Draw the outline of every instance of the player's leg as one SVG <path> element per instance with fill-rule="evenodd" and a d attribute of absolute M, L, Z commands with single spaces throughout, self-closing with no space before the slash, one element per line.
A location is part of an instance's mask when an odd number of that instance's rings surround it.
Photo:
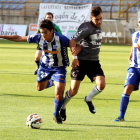
<path fill-rule="evenodd" d="M 36 85 L 38 91 L 44 90 L 46 87 L 46 89 L 51 87 L 54 86 L 54 81 L 52 79 L 48 79 L 50 80 L 47 80 L 43 82 L 37 82 Z"/>
<path fill-rule="evenodd" d="M 38 91 L 41 91 L 45 89 L 49 80 L 45 80 L 47 81 L 40 82 L 36 82 L 36 86 Z"/>
<path fill-rule="evenodd" d="M 37 66 L 37 68 L 34 72 L 34 75 L 38 75 L 37 74 L 39 67 L 39 62 L 42 55 L 42 52 L 40 47 L 39 46 L 38 44 L 37 49 L 35 55 L 35 62 Z"/>
<path fill-rule="evenodd" d="M 66 91 L 64 101 L 64 103 L 61 109 L 60 114 L 63 122 L 64 121 L 66 120 L 66 105 L 68 104 L 72 97 L 76 95 L 78 91 L 81 81 L 84 79 L 85 73 L 85 66 L 83 66 L 83 62 L 79 60 L 80 66 L 72 69 L 71 72 L 71 85 L 70 90 Z"/>
<path fill-rule="evenodd" d="M 92 99 L 98 94 L 102 92 L 102 91 L 105 87 L 105 77 L 103 76 L 96 76 L 98 77 L 94 77 L 94 82 L 95 80 L 96 84 L 91 91 L 85 98 L 85 102 L 86 102 L 89 108 L 90 112 L 94 114 L 95 112 L 96 114 L 96 110 L 92 102 Z"/>
<path fill-rule="evenodd" d="M 85 101 L 87 104 L 90 112 L 94 114 L 95 112 L 96 114 L 96 110 L 92 102 L 93 97 L 94 97 L 98 94 L 102 92 L 102 91 L 105 87 L 105 78 L 103 70 L 101 68 L 99 61 L 92 61 L 94 62 L 89 62 L 88 66 L 89 68 L 87 72 L 87 76 L 90 78 L 91 82 L 95 81 L 96 83 L 96 84 L 91 91 L 85 98 Z M 90 67 L 93 66 L 95 67 Z"/>
<path fill-rule="evenodd" d="M 49 82 L 52 75 L 54 72 L 47 71 L 46 69 L 41 66 L 40 66 L 38 70 L 37 77 L 36 82 L 37 80 L 36 86 L 38 91 L 45 90 L 43 89 L 48 88 L 48 80 Z"/>
<path fill-rule="evenodd" d="M 79 80 L 71 80 L 71 85 L 70 90 L 66 91 L 64 101 L 64 103 L 61 109 L 60 114 L 63 122 L 64 121 L 66 120 L 66 107 L 68 103 L 71 99 L 71 98 L 77 94 L 81 81 Z"/>
<path fill-rule="evenodd" d="M 50 87 L 54 86 L 54 80 L 50 79 L 47 84 L 46 88 L 50 88 Z"/>
<path fill-rule="evenodd" d="M 65 83 L 57 82 L 55 80 L 55 93 L 54 108 L 54 112 L 53 113 L 54 117 L 54 121 L 58 124 L 62 124 L 62 120 L 59 112 L 64 102 L 63 96 L 65 87 Z"/>
<path fill-rule="evenodd" d="M 138 90 L 139 85 L 140 75 L 137 70 L 136 68 L 128 68 L 127 73 L 126 81 L 124 86 L 124 88 L 125 86 L 124 91 L 121 98 L 120 103 L 120 113 L 119 117 L 114 120 L 115 121 L 124 121 L 124 117 L 127 109 L 127 107 L 129 103 L 129 98 L 133 90 Z"/>
<path fill-rule="evenodd" d="M 102 92 L 102 91 L 105 87 L 105 77 L 103 76 L 96 76 L 98 77 L 94 77 L 94 82 L 95 80 L 96 84 L 91 91 L 87 96 L 87 98 L 86 96 L 87 101 L 91 101 L 93 97 L 94 97 L 101 92 Z"/>
<path fill-rule="evenodd" d="M 120 113 L 119 117 L 114 120 L 115 121 L 124 121 L 124 117 L 127 109 L 127 107 L 129 103 L 129 99 L 130 95 L 134 89 L 136 87 L 133 85 L 127 85 L 125 88 L 120 101 Z"/>
<path fill-rule="evenodd" d="M 61 69 L 57 71 L 53 74 L 52 79 L 54 80 L 55 88 L 55 95 L 54 106 L 54 110 L 53 114 L 55 122 L 58 124 L 62 124 L 62 120 L 59 111 L 60 113 L 60 110 L 64 102 L 63 96 L 65 88 L 66 73 L 66 69 Z"/>

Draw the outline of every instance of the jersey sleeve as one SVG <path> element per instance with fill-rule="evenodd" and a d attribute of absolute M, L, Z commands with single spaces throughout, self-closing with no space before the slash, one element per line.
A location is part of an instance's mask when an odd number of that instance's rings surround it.
<path fill-rule="evenodd" d="M 89 29 L 86 24 L 87 23 L 84 23 L 80 25 L 77 31 L 72 37 L 72 39 L 73 39 L 77 42 L 78 42 L 82 39 L 89 35 L 90 33 Z"/>
<path fill-rule="evenodd" d="M 65 36 L 63 35 L 62 34 L 60 40 L 62 47 L 69 47 L 70 46 L 69 43 L 70 40 Z"/>
<path fill-rule="evenodd" d="M 36 35 L 32 35 L 28 36 L 27 41 L 30 43 L 35 43 L 39 44 L 40 38 L 41 38 L 41 34 L 34 34 Z"/>

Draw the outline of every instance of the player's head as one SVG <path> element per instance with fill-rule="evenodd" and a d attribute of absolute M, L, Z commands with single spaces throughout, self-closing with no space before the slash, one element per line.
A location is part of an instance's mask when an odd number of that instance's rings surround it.
<path fill-rule="evenodd" d="M 47 19 L 51 21 L 53 21 L 53 14 L 51 12 L 47 12 L 45 16 L 45 19 Z"/>
<path fill-rule="evenodd" d="M 41 36 L 42 34 L 43 39 L 49 42 L 52 41 L 53 37 L 54 28 L 53 23 L 49 20 L 45 19 L 41 21 L 39 25 Z"/>
<path fill-rule="evenodd" d="M 91 12 L 91 17 L 90 17 L 93 23 L 96 27 L 101 27 L 103 18 L 102 15 L 102 11 L 101 7 L 97 6 L 96 7 L 92 7 Z"/>

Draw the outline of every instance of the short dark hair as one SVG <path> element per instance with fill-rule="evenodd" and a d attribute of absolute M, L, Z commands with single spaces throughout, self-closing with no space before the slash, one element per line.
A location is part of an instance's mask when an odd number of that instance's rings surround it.
<path fill-rule="evenodd" d="M 102 10 L 100 6 L 94 6 L 96 7 L 92 7 L 91 12 L 91 16 L 95 16 L 95 17 L 99 15 L 101 12 L 102 14 Z"/>
<path fill-rule="evenodd" d="M 49 12 L 47 12 L 45 16 L 47 15 L 51 15 L 53 19 L 53 13 Z"/>
<path fill-rule="evenodd" d="M 54 31 L 54 28 L 53 23 L 49 20 L 45 19 L 41 21 L 39 25 L 40 30 L 41 29 L 45 28 L 49 30 L 50 32 L 53 28 Z"/>

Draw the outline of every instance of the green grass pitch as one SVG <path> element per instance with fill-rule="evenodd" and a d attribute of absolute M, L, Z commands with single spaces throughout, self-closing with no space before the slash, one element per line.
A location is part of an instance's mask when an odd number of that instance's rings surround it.
<path fill-rule="evenodd" d="M 96 108 L 96 114 L 92 114 L 90 113 L 86 104 L 84 101 L 84 97 L 90 92 L 95 83 L 91 83 L 87 76 L 81 84 L 78 94 L 71 100 L 67 107 L 67 120 L 62 125 L 58 125 L 54 123 L 52 119 L 53 115 L 54 105 L 54 87 L 41 91 L 40 92 L 36 90 L 36 76 L 33 75 L 36 65 L 34 61 L 34 57 L 36 49 L 36 44 L 20 43 L 9 41 L 4 40 L 0 40 L 0 140 L 125 140 L 136 140 L 140 139 L 140 108 L 139 110 L 140 102 L 140 97 L 139 93 L 140 91 L 136 91 L 132 93 L 126 114 L 125 118 L 125 122 L 112 122 L 119 114 L 120 99 L 123 92 L 123 86 L 126 76 L 126 71 L 129 65 L 128 62 L 128 57 L 132 46 L 127 46 L 112 44 L 103 44 L 101 48 L 100 57 L 100 61 L 106 77 L 106 89 L 92 100 Z M 42 117 L 43 123 L 42 127 L 38 130 L 33 129 L 29 129 L 26 125 L 26 119 L 28 115 L 33 113 L 37 113 Z M 66 90 L 68 90 L 70 86 L 70 73 L 71 67 L 67 67 L 67 77 Z M 70 61 L 72 61 L 72 57 L 69 48 L 69 53 Z"/>

